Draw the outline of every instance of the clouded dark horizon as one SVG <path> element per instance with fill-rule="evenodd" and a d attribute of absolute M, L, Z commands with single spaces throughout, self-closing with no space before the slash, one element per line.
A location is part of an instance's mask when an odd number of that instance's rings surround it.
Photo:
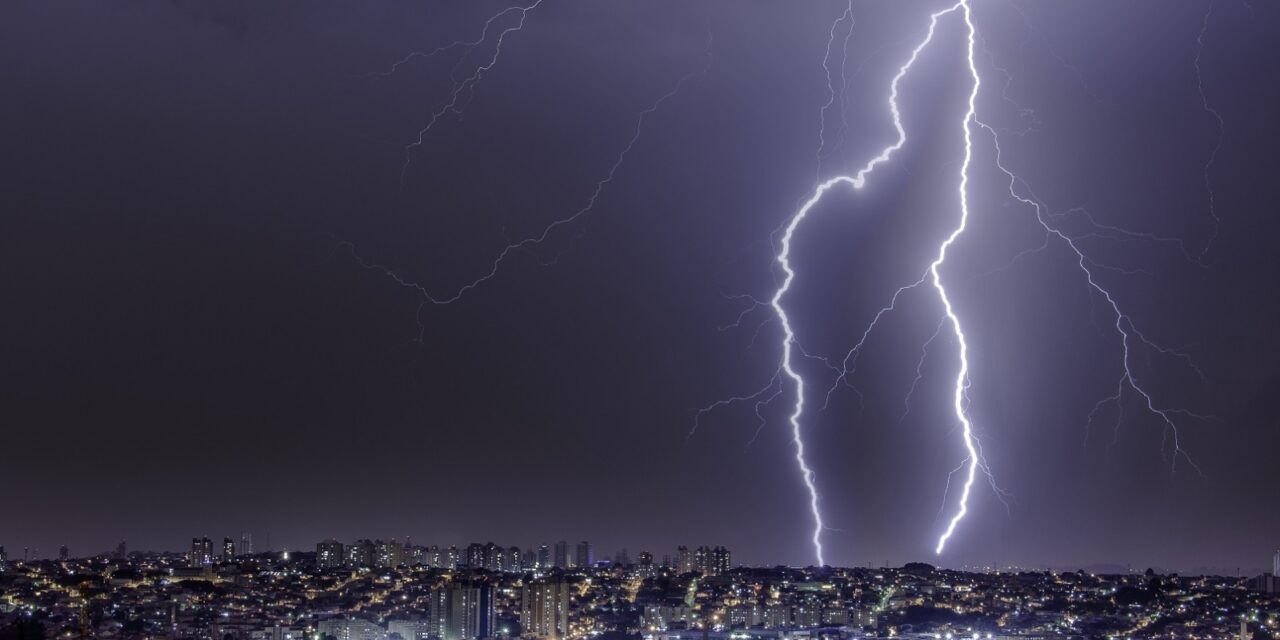
<path fill-rule="evenodd" d="M 778 286 L 777 233 L 822 178 L 853 171 L 895 138 L 886 102 L 890 81 L 943 3 L 854 2 L 854 23 L 837 24 L 830 61 L 835 85 L 819 152 L 829 36 L 846 3 L 544 1 L 503 42 L 500 60 L 405 154 L 455 85 L 491 56 L 493 41 L 393 64 L 410 53 L 477 38 L 503 2 L 22 2 L 0 7 L 0 123 L 0 312 L 3 477 L 0 546 L 96 553 L 127 539 L 131 548 L 181 549 L 191 536 L 252 534 L 276 548 L 309 548 L 320 538 L 401 537 L 423 544 L 593 542 L 599 555 L 723 543 L 740 563 L 811 563 L 810 516 L 790 437 L 791 386 L 756 414 L 748 401 L 697 416 L 698 407 L 763 389 L 777 373 L 782 333 L 765 301 Z M 978 116 L 999 131 L 1003 158 L 1078 242 L 1137 330 L 1162 349 L 1132 344 L 1134 373 L 1159 405 L 1206 416 L 1178 415 L 1179 461 L 1164 426 L 1132 391 L 1096 407 L 1117 388 L 1123 351 L 1107 301 L 1089 290 L 1073 254 L 1010 197 L 989 137 L 975 129 L 970 223 L 942 270 L 970 343 L 970 413 L 1007 509 L 983 478 L 975 488 L 969 513 L 940 559 L 932 548 L 956 502 L 943 496 L 949 472 L 965 459 L 948 389 L 959 362 L 931 290 L 909 291 L 871 335 L 850 379 L 819 412 L 832 374 L 813 358 L 804 433 L 822 497 L 828 563 L 844 565 L 925 560 L 949 566 L 992 564 L 1263 568 L 1280 544 L 1280 456 L 1276 216 L 1280 5 L 1213 1 L 1175 3 L 972 0 L 980 40 Z M 785 302 L 804 350 L 839 361 L 896 289 L 918 278 L 957 221 L 956 187 L 969 82 L 961 22 L 948 19 L 901 87 L 907 145 L 858 192 L 834 189 L 795 234 L 792 259 L 798 277 Z M 687 77 L 644 121 L 638 137 L 586 213 L 506 257 L 496 275 L 450 305 L 435 306 L 370 263 L 443 298 L 487 272 L 502 248 L 584 208 L 636 131 L 637 118 Z"/>

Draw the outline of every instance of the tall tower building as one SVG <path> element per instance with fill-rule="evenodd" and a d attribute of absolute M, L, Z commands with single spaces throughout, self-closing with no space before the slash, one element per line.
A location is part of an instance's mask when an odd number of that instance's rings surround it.
<path fill-rule="evenodd" d="M 676 565 L 677 573 L 682 574 L 686 574 L 695 571 L 693 555 L 688 547 L 682 545 L 678 547 L 677 552 Z"/>
<path fill-rule="evenodd" d="M 492 586 L 486 583 L 453 583 L 433 590 L 429 604 L 429 614 L 431 633 L 442 640 L 474 640 L 491 637 L 495 634 L 496 622 L 496 610 L 494 604 Z"/>
<path fill-rule="evenodd" d="M 7 554 L 4 547 L 0 545 L 0 571 L 3 571 L 7 569 Z"/>
<path fill-rule="evenodd" d="M 694 553 L 694 571 L 700 572 L 704 575 L 711 575 L 711 548 L 704 546 L 699 546 Z"/>
<path fill-rule="evenodd" d="M 403 559 L 403 546 L 397 540 L 383 541 L 379 540 L 376 544 L 377 548 L 376 555 L 376 566 L 383 568 L 391 568 L 398 567 L 404 564 Z"/>
<path fill-rule="evenodd" d="M 236 556 L 236 548 L 234 540 L 229 537 L 224 537 L 222 545 L 222 562 L 233 562 Z"/>
<path fill-rule="evenodd" d="M 68 560 L 69 556 L 69 550 L 66 545 L 62 545 L 59 549 L 59 558 L 62 562 Z"/>
<path fill-rule="evenodd" d="M 342 543 L 332 539 L 328 539 L 317 544 L 316 549 L 316 560 L 318 568 L 322 569 L 339 568 L 343 566 L 344 562 L 344 549 Z"/>
<path fill-rule="evenodd" d="M 521 601 L 521 622 L 525 635 L 556 640 L 567 637 L 569 629 L 569 588 L 563 580 L 536 580 L 524 585 Z"/>
<path fill-rule="evenodd" d="M 1280 576 L 1280 550 L 1277 550 L 1273 557 L 1273 569 L 1272 574 L 1276 576 Z"/>
<path fill-rule="evenodd" d="M 647 551 L 640 551 L 638 558 L 638 567 L 639 575 L 645 577 L 649 577 L 653 576 L 655 572 L 653 554 Z"/>
<path fill-rule="evenodd" d="M 189 566 L 196 568 L 207 566 L 213 564 L 213 545 L 210 539 L 206 537 L 192 538 L 192 546 L 188 561 Z"/>
<path fill-rule="evenodd" d="M 547 569 L 552 566 L 551 559 L 551 553 L 550 548 L 547 544 L 543 544 L 538 548 L 537 563 L 536 568 L 543 569 Z"/>
<path fill-rule="evenodd" d="M 575 552 L 574 563 L 577 568 L 589 568 L 592 564 L 592 549 L 590 543 L 586 541 L 581 541 L 576 544 Z"/>
<path fill-rule="evenodd" d="M 239 556 L 251 556 L 254 552 L 253 547 L 252 534 L 243 530 L 240 535 L 240 539 Z"/>
<path fill-rule="evenodd" d="M 466 549 L 466 565 L 473 570 L 484 568 L 485 562 L 484 545 L 480 543 L 471 543 Z"/>
<path fill-rule="evenodd" d="M 732 567 L 731 555 L 728 549 L 722 546 L 717 546 L 710 551 L 708 570 L 709 575 L 720 575 L 727 574 Z"/>
<path fill-rule="evenodd" d="M 570 567 L 569 559 L 568 546 L 567 542 L 562 540 L 556 543 L 554 549 L 554 567 L 562 569 L 566 569 Z"/>
<path fill-rule="evenodd" d="M 346 548 L 346 566 L 353 568 L 372 568 L 375 564 L 377 553 L 377 545 L 371 541 L 366 539 L 362 539 L 357 541 Z"/>

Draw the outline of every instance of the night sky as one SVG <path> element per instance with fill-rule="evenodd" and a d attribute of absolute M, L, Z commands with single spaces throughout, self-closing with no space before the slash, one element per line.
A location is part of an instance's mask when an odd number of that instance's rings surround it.
<path fill-rule="evenodd" d="M 15 1 L 0 6 L 0 426 L 0 546 L 90 554 L 114 547 L 181 549 L 193 535 L 253 533 L 258 546 L 308 548 L 321 538 L 410 537 L 418 544 L 593 542 L 600 558 L 622 547 L 672 554 L 676 545 L 726 544 L 741 563 L 811 563 L 811 521 L 787 426 L 791 388 L 756 413 L 747 401 L 694 418 L 699 407 L 766 387 L 779 367 L 781 332 L 768 307 L 748 309 L 778 287 L 777 233 L 816 182 L 856 168 L 894 139 L 886 90 L 941 2 L 857 1 L 846 53 L 839 23 L 830 60 L 835 90 L 819 158 L 820 114 L 829 97 L 822 59 L 844 2 L 545 1 L 504 41 L 501 57 L 406 157 L 404 150 L 462 79 L 491 57 L 501 17 L 485 43 L 388 68 L 407 54 L 475 38 L 503 2 Z M 1212 417 L 1178 416 L 1180 445 L 1203 473 L 1173 455 L 1172 436 L 1132 392 L 1088 415 L 1121 377 L 1121 345 L 1107 301 L 1089 291 L 1072 254 L 1010 199 L 988 135 L 974 134 L 970 224 L 942 270 L 971 347 L 971 416 L 1008 510 L 983 478 L 945 555 L 935 559 L 932 545 L 956 503 L 942 491 L 964 453 L 950 404 L 957 345 L 945 330 L 929 345 L 908 413 L 904 405 L 922 350 L 943 317 L 931 289 L 908 291 L 872 334 L 849 381 L 818 414 L 833 374 L 814 359 L 798 364 L 812 382 L 804 431 L 822 497 L 828 563 L 847 565 L 933 559 L 941 564 L 1118 565 L 1259 570 L 1280 544 L 1280 358 L 1276 198 L 1280 133 L 1280 4 L 1216 0 L 1199 59 L 1204 97 L 1225 123 L 1221 133 L 1197 90 L 1196 53 L 1208 2 L 972 0 L 981 41 L 979 117 L 1000 130 L 1003 157 L 1093 260 L 1094 271 L 1147 339 L 1190 357 L 1133 344 L 1134 373 L 1158 404 Z M 908 144 L 858 192 L 836 188 L 794 236 L 795 284 L 785 301 L 805 351 L 839 360 L 897 288 L 918 278 L 956 222 L 966 74 L 962 23 L 948 18 L 901 88 Z M 589 212 L 508 256 L 496 276 L 449 306 L 434 306 L 369 263 L 445 298 L 487 271 L 500 250 L 583 208 L 635 131 L 638 115 L 687 76 L 679 91 L 646 116 L 639 137 Z"/>

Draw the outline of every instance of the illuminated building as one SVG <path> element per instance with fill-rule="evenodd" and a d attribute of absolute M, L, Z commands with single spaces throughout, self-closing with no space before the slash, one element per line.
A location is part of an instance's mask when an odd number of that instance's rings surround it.
<path fill-rule="evenodd" d="M 404 640 L 427 640 L 431 634 L 431 626 L 427 621 L 421 620 L 390 620 L 387 624 L 387 636 L 398 635 Z"/>
<path fill-rule="evenodd" d="M 569 586 L 562 580 L 536 580 L 524 586 L 521 601 L 521 622 L 526 636 L 556 639 L 565 637 L 569 629 Z"/>
<path fill-rule="evenodd" d="M 316 557 L 317 567 L 321 569 L 339 568 L 343 566 L 344 562 L 344 547 L 342 543 L 335 540 L 330 539 L 321 542 L 316 545 Z"/>
<path fill-rule="evenodd" d="M 722 575 L 727 573 L 732 569 L 731 555 L 728 549 L 722 546 L 717 546 L 710 551 L 706 573 L 710 575 Z"/>
<path fill-rule="evenodd" d="M 695 571 L 694 559 L 692 554 L 688 547 L 682 545 L 677 548 L 676 569 L 679 574 L 686 574 Z"/>
<path fill-rule="evenodd" d="M 431 634 L 443 640 L 473 640 L 490 637 L 494 634 L 496 623 L 496 612 L 493 601 L 493 588 L 487 583 L 464 584 L 460 583 L 453 583 L 432 591 L 429 607 L 429 621 Z"/>
<path fill-rule="evenodd" d="M 229 562 L 233 561 L 236 555 L 236 547 L 234 541 L 228 537 L 224 537 L 222 545 L 222 562 Z"/>
<path fill-rule="evenodd" d="M 386 640 L 387 632 L 379 626 L 371 622 L 363 620 L 353 620 L 334 619 L 318 622 L 316 631 L 322 636 L 331 636 L 338 640 Z"/>
<path fill-rule="evenodd" d="M 363 538 L 348 546 L 346 550 L 346 566 L 353 568 L 369 568 L 373 567 L 376 559 L 377 551 L 377 546 L 371 541 Z"/>
<path fill-rule="evenodd" d="M 402 566 L 404 564 L 403 553 L 403 546 L 397 540 L 377 541 L 376 566 L 380 568 L 389 568 Z"/>
<path fill-rule="evenodd" d="M 191 567 L 201 567 L 213 564 L 213 546 L 211 541 L 208 537 L 192 538 L 192 544 L 190 553 L 188 557 L 188 565 Z"/>
<path fill-rule="evenodd" d="M 641 551 L 638 557 L 638 572 L 641 577 L 650 577 L 654 575 L 653 554 L 647 551 Z"/>

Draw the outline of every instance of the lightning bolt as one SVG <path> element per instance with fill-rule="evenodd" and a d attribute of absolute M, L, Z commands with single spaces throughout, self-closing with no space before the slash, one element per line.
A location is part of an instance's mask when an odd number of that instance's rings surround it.
<path fill-rule="evenodd" d="M 1196 38 L 1197 46 L 1194 62 L 1194 67 L 1198 94 L 1200 98 L 1203 111 L 1213 117 L 1217 128 L 1217 137 L 1203 169 L 1203 179 L 1208 198 L 1208 210 L 1213 222 L 1212 233 L 1198 257 L 1202 263 L 1217 236 L 1221 220 L 1216 210 L 1216 198 L 1211 179 L 1210 173 L 1221 149 L 1225 135 L 1225 123 L 1220 113 L 1210 105 L 1204 89 L 1200 62 L 1204 49 L 1204 40 L 1214 8 L 1215 2 L 1211 0 L 1208 5 L 1203 18 L 1201 28 Z"/>
<path fill-rule="evenodd" d="M 888 104 L 898 138 L 854 174 L 838 176 L 822 182 L 786 224 L 776 262 L 785 276 L 770 302 L 783 330 L 780 369 L 791 382 L 796 396 L 789 419 L 796 463 L 808 494 L 814 524 L 812 540 L 818 564 L 825 564 L 821 537 L 824 527 L 814 470 L 807 463 L 802 421 L 805 416 L 805 380 L 792 365 L 796 339 L 783 301 L 796 277 L 790 261 L 794 232 L 830 189 L 844 184 L 860 191 L 875 168 L 888 160 L 907 142 L 898 105 L 898 85 L 933 39 L 941 18 L 958 13 L 966 33 L 965 59 L 971 83 L 965 110 L 958 122 L 965 143 L 956 188 L 959 222 L 944 240 L 922 278 L 896 289 L 887 305 L 879 309 L 840 365 L 840 373 L 827 395 L 848 378 L 862 348 L 882 317 L 894 310 L 901 295 L 929 281 L 943 308 L 943 325 L 950 327 L 956 343 L 959 366 L 954 378 L 952 404 L 966 454 L 965 461 L 948 475 L 943 508 L 957 472 L 963 477 L 955 509 L 935 543 L 935 553 L 940 555 L 969 511 L 969 501 L 979 470 L 985 472 L 997 497 L 1009 508 L 987 465 L 968 410 L 969 367 L 968 340 L 944 282 L 943 269 L 950 249 L 967 229 L 970 214 L 969 185 L 976 130 L 989 132 L 995 152 L 995 166 L 1009 178 L 1009 197 L 1034 209 L 1037 220 L 1045 232 L 1045 244 L 1014 257 L 1046 248 L 1051 237 L 1059 238 L 1072 252 L 1090 290 L 1108 303 L 1121 344 L 1121 372 L 1115 393 L 1096 404 L 1089 419 L 1108 401 L 1119 405 L 1126 389 L 1137 394 L 1147 411 L 1163 422 L 1165 439 L 1172 439 L 1172 466 L 1175 471 L 1180 458 L 1200 473 L 1200 469 L 1181 446 L 1178 418 L 1212 419 L 1205 415 L 1160 405 L 1132 369 L 1133 352 L 1141 348 L 1185 360 L 1198 375 L 1204 375 L 1185 352 L 1160 346 L 1146 337 L 1121 307 L 1115 296 L 1100 282 L 1093 270 L 1100 268 L 1131 275 L 1147 271 L 1104 265 L 1090 258 L 1078 243 L 1084 238 L 1176 242 L 1185 258 L 1192 258 L 1182 241 L 1098 223 L 1086 209 L 1078 208 L 1060 216 L 1051 215 L 1029 191 L 1026 196 L 1019 191 L 1020 180 L 1004 165 L 997 130 L 978 119 L 977 100 L 983 84 L 976 60 L 978 34 L 969 0 L 957 0 L 954 4 L 931 14 L 927 33 L 891 81 Z M 1221 117 L 1204 96 L 1199 63 L 1205 32 L 1213 6 L 1211 2 L 1197 40 L 1196 73 L 1203 109 L 1215 117 L 1222 132 Z M 1083 216 L 1094 231 L 1076 237 L 1066 233 L 1057 223 L 1071 213 Z M 1221 134 L 1204 169 L 1215 231 L 1219 219 L 1213 207 L 1213 193 L 1208 175 L 1221 145 Z M 1055 59 L 1074 72 L 1084 90 L 1097 100 L 1081 73 L 1050 49 Z M 828 33 L 828 58 L 838 23 L 848 17 L 852 29 L 852 16 L 846 9 Z M 823 114 L 834 99 L 826 57 L 822 64 L 828 75 L 829 99 Z M 920 376 L 920 363 L 907 398 L 908 403 Z M 1000 91 L 1002 100 L 1010 102 L 1007 81 Z M 937 331 L 922 348 L 922 361 L 928 345 L 939 336 Z M 1034 113 L 1019 107 L 1021 117 L 1034 117 Z M 825 124 L 820 133 L 820 144 L 825 146 Z M 1015 5 L 1025 22 L 1027 16 Z"/>
<path fill-rule="evenodd" d="M 969 216 L 968 195 L 969 169 L 972 159 L 972 125 L 976 116 L 976 100 L 982 82 L 974 61 L 976 32 L 967 0 L 962 0 L 951 8 L 961 8 L 967 31 L 967 63 L 973 82 L 963 120 L 965 150 L 960 172 L 958 191 L 961 215 L 959 224 L 939 248 L 938 256 L 930 266 L 933 284 L 944 306 L 945 313 L 953 328 L 958 344 L 958 353 L 961 363 L 955 379 L 954 399 L 954 410 L 961 423 L 964 445 L 968 453 L 967 469 L 957 511 L 938 540 L 935 550 L 935 554 L 941 554 L 948 540 L 953 534 L 958 524 L 968 512 L 968 500 L 981 459 L 972 424 L 967 414 L 966 390 L 968 382 L 968 344 L 941 279 L 940 268 L 945 260 L 948 249 L 965 230 Z"/>
<path fill-rule="evenodd" d="M 1173 452 L 1171 466 L 1174 471 L 1180 458 L 1203 476 L 1202 470 L 1180 445 L 1179 424 L 1175 416 L 1200 420 L 1213 420 L 1212 416 L 1160 405 L 1132 371 L 1133 351 L 1140 346 L 1159 353 L 1187 359 L 1185 352 L 1163 347 L 1149 339 L 1142 333 L 1108 288 L 1100 282 L 1091 267 L 1096 265 L 1079 246 L 1078 238 L 1070 235 L 1053 225 L 1044 205 L 1021 179 L 1004 165 L 998 134 L 994 128 L 980 121 L 975 120 L 976 125 L 990 134 L 995 151 L 995 165 L 1008 179 L 1008 191 L 1010 198 L 1032 209 L 1039 224 L 1050 236 L 1058 238 L 1075 256 L 1076 263 L 1090 290 L 1104 299 L 1114 318 L 1114 328 L 1121 341 L 1121 370 L 1115 393 L 1098 401 L 1089 415 L 1090 421 L 1103 404 L 1114 403 L 1119 407 L 1126 388 L 1138 395 L 1147 411 L 1162 422 L 1166 436 L 1172 435 Z M 1198 374 L 1203 376 L 1203 372 L 1189 360 L 1189 366 Z"/>
<path fill-rule="evenodd" d="M 968 167 L 971 160 L 971 122 L 974 116 L 979 79 L 973 60 L 974 31 L 967 0 L 962 0 L 948 8 L 932 13 L 926 37 L 915 46 L 906 62 L 901 65 L 891 82 L 888 104 L 897 138 L 852 175 L 837 176 L 820 183 L 810 197 L 789 220 L 781 237 L 780 250 L 774 259 L 785 276 L 769 302 L 783 330 L 781 369 L 793 385 L 794 403 L 788 421 L 791 429 L 794 457 L 809 498 L 809 505 L 814 524 L 811 539 L 818 565 L 825 565 L 821 535 L 824 527 L 815 475 L 807 461 L 802 422 L 805 412 L 805 380 L 794 368 L 793 355 L 796 339 L 788 314 L 782 302 L 797 276 L 791 264 L 792 241 L 796 230 L 805 220 L 814 206 L 832 189 L 838 186 L 849 186 L 858 191 L 865 186 L 867 178 L 878 166 L 887 162 L 906 143 L 907 137 L 898 104 L 899 84 L 932 41 L 941 17 L 960 11 L 969 30 L 968 61 L 974 82 L 962 124 L 965 131 L 965 153 L 959 186 L 961 218 L 959 224 L 939 248 L 938 257 L 930 264 L 928 272 L 958 341 L 961 366 L 956 379 L 954 407 L 963 429 L 964 443 L 969 455 L 967 477 L 962 490 L 959 509 L 940 538 L 937 549 L 939 554 L 959 522 L 967 512 L 967 501 L 979 464 L 979 456 L 972 426 L 964 407 L 968 372 L 967 343 L 941 279 L 940 268 L 945 260 L 947 250 L 965 229 L 968 217 L 967 193 Z M 903 291 L 918 286 L 918 282 L 901 287 L 894 295 L 894 301 Z M 892 308 L 892 304 L 877 315 L 877 319 Z"/>
<path fill-rule="evenodd" d="M 1212 417 L 1159 404 L 1133 370 L 1134 352 L 1144 350 L 1182 359 L 1203 376 L 1185 352 L 1163 347 L 1147 338 L 1095 274 L 1097 268 L 1129 274 L 1146 272 L 1103 264 L 1089 257 L 1080 244 L 1084 238 L 1177 242 L 1185 257 L 1191 257 L 1182 241 L 1100 223 L 1082 206 L 1057 215 L 1049 211 L 1026 183 L 1005 166 L 998 131 L 978 117 L 977 101 L 983 85 L 975 54 L 979 37 L 970 0 L 958 1 L 930 14 L 927 31 L 890 81 L 887 104 L 897 138 L 853 173 L 817 180 L 812 191 L 782 227 L 774 261 L 782 277 L 771 297 L 726 296 L 749 301 L 751 305 L 721 330 L 739 326 L 748 314 L 768 306 L 782 329 L 780 362 L 769 382 L 754 392 L 721 400 L 697 410 L 690 438 L 704 414 L 733 405 L 751 403 L 758 421 L 756 436 L 766 421 L 760 411 L 788 390 L 795 395 L 787 419 L 797 468 L 806 491 L 813 524 L 811 540 L 818 565 L 826 565 L 821 535 L 826 530 L 815 471 L 808 462 L 805 439 L 807 381 L 795 367 L 798 357 L 819 360 L 837 374 L 826 398 L 855 371 L 860 351 L 882 318 L 896 309 L 901 295 L 928 284 L 942 306 L 942 320 L 923 348 L 906 401 L 907 411 L 931 343 L 949 326 L 956 348 L 959 365 L 952 384 L 951 403 L 966 458 L 948 475 L 940 516 L 952 494 L 952 479 L 959 473 L 962 479 L 953 511 L 935 542 L 935 554 L 941 554 L 968 513 L 970 496 L 979 471 L 984 471 L 997 497 L 1003 501 L 1003 491 L 995 484 L 969 414 L 969 344 L 942 274 L 950 251 L 968 228 L 970 176 L 976 133 L 988 133 L 994 149 L 994 166 L 1008 178 L 1008 197 L 1032 209 L 1045 234 L 1045 245 L 1019 253 L 1003 270 L 1027 254 L 1043 250 L 1056 237 L 1071 251 L 1093 297 L 1105 299 L 1121 344 L 1120 371 L 1115 393 L 1098 401 L 1089 415 L 1090 422 L 1101 407 L 1113 402 L 1123 412 L 1122 400 L 1131 392 L 1141 399 L 1146 410 L 1163 422 L 1165 438 L 1172 438 L 1173 470 L 1182 459 L 1199 473 L 1200 469 L 1181 446 L 1180 423 L 1185 418 L 1206 420 Z M 889 162 L 908 141 L 898 102 L 899 86 L 931 43 L 944 18 L 959 19 L 965 30 L 965 60 L 971 83 L 964 109 L 956 123 L 963 134 L 963 152 L 955 187 L 958 219 L 918 279 L 895 290 L 888 303 L 878 311 L 839 364 L 805 351 L 799 344 L 784 302 L 798 276 L 792 265 L 794 235 L 813 209 L 832 189 L 848 187 L 860 192 L 878 167 Z M 416 290 L 423 298 L 418 314 L 427 305 L 449 305 L 497 275 L 511 253 L 543 244 L 554 231 L 590 213 L 642 135 L 646 119 L 679 93 L 686 83 L 709 66 L 711 41 L 708 37 L 704 66 L 681 77 L 676 85 L 640 112 L 630 137 L 580 209 L 545 226 L 541 232 L 502 248 L 482 275 L 446 294 L 434 294 L 386 266 L 362 260 L 348 242 L 342 244 L 362 267 L 380 271 L 401 286 Z M 437 122 L 449 112 L 460 114 L 483 76 L 498 63 L 506 35 L 522 30 L 528 14 L 543 2 L 535 0 L 530 4 L 508 8 L 489 18 L 478 40 L 454 42 L 429 52 L 413 52 L 379 75 L 389 75 L 415 58 L 428 58 L 461 46 L 467 51 L 454 68 L 455 74 L 472 51 L 490 40 L 490 27 L 508 13 L 519 13 L 518 21 L 500 29 L 490 56 L 463 79 L 456 79 L 444 105 L 434 111 L 413 142 L 406 146 L 400 181 L 402 185 L 414 152 Z M 848 81 L 842 61 L 840 92 L 836 91 L 830 63 L 839 25 L 848 20 L 842 51 L 845 57 L 854 24 L 852 0 L 829 28 L 822 65 L 827 77 L 827 100 L 819 110 L 818 146 L 815 157 L 818 178 L 828 148 L 826 116 L 839 97 L 842 113 Z M 1210 173 L 1222 143 L 1223 120 L 1205 97 L 1199 64 L 1213 4 L 1209 4 L 1197 41 L 1195 71 L 1203 109 L 1218 121 L 1219 137 L 1203 170 L 1215 235 L 1218 222 Z M 1034 119 L 1034 113 L 1017 105 L 1007 94 L 1012 78 L 988 53 L 993 68 L 1007 76 L 999 97 L 1018 107 L 1021 117 Z M 1072 217 L 1085 219 L 1093 231 L 1074 235 L 1063 228 Z M 1055 58 L 1074 72 L 1086 92 L 1092 94 L 1082 74 L 1050 49 Z M 1030 29 L 1044 39 L 1015 4 Z M 423 329 L 419 316 L 419 340 Z"/>
<path fill-rule="evenodd" d="M 352 242 L 339 241 L 336 248 L 345 250 L 360 267 L 381 273 L 399 286 L 415 291 L 422 299 L 416 314 L 418 337 L 414 342 L 422 342 L 425 326 L 421 319 L 422 310 L 429 305 L 443 306 L 455 303 L 472 291 L 497 276 L 512 254 L 539 246 L 546 242 L 556 230 L 572 224 L 592 212 L 608 185 L 612 183 L 644 132 L 647 120 L 665 104 L 676 97 L 690 81 L 708 71 L 711 61 L 713 38 L 708 30 L 702 65 L 684 75 L 667 91 L 639 112 L 630 135 L 603 176 L 595 184 L 582 206 L 566 216 L 554 220 L 542 228 L 540 232 L 508 244 L 496 253 L 485 272 L 447 293 L 433 293 L 421 284 L 405 277 L 390 266 L 363 259 Z M 477 68 L 476 72 L 455 87 L 448 105 L 436 113 L 409 149 L 421 144 L 426 133 L 441 115 L 455 104 L 462 87 L 473 85 L 482 76 L 484 71 L 496 64 L 501 51 L 502 37 L 521 28 L 526 15 L 543 1 L 538 0 L 528 6 L 511 8 L 492 16 L 484 29 L 486 34 L 491 23 L 507 12 L 519 11 L 520 19 L 517 24 L 506 28 L 498 35 L 496 49 L 488 62 Z M 483 33 L 479 40 L 463 44 L 473 46 L 485 40 Z"/>
<path fill-rule="evenodd" d="M 459 101 L 465 92 L 469 96 L 473 96 L 475 87 L 487 72 L 497 65 L 501 56 L 505 39 L 510 34 L 522 30 L 529 13 L 540 6 L 544 0 L 535 0 L 531 4 L 507 8 L 491 16 L 485 23 L 481 35 L 477 40 L 468 42 L 460 41 L 449 44 L 428 53 L 414 52 L 392 65 L 390 69 L 380 75 L 391 75 L 401 66 L 416 57 L 429 57 L 446 50 L 459 46 L 465 47 L 467 54 L 488 40 L 490 27 L 499 19 L 511 12 L 518 13 L 518 18 L 514 24 L 501 29 L 495 39 L 493 51 L 487 60 L 476 66 L 472 73 L 460 81 L 456 80 L 444 104 L 432 112 L 426 123 L 420 128 L 415 139 L 404 147 L 404 159 L 400 174 L 400 190 L 403 191 L 404 183 L 415 150 L 424 144 L 427 135 L 447 112 L 451 111 L 461 116 Z M 465 54 L 454 67 L 453 76 L 466 58 Z"/>

